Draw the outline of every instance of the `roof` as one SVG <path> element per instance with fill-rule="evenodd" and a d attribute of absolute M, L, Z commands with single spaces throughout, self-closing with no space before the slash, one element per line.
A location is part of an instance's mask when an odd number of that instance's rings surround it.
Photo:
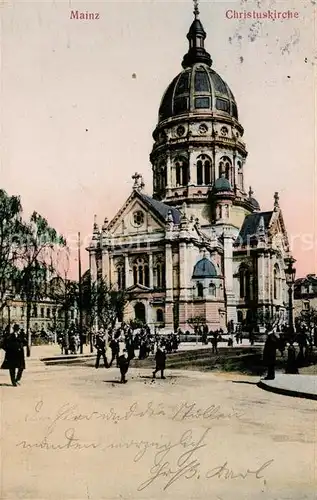
<path fill-rule="evenodd" d="M 262 217 L 264 221 L 264 229 L 267 230 L 272 217 L 273 211 L 268 211 L 266 212 L 259 212 L 253 213 L 245 217 L 244 221 L 234 245 L 237 246 L 249 244 L 252 237 L 256 237 L 259 224 Z"/>
<path fill-rule="evenodd" d="M 215 182 L 213 187 L 214 191 L 232 191 L 232 188 L 230 183 L 228 179 L 224 177 L 219 177 Z"/>
<path fill-rule="evenodd" d="M 175 77 L 167 88 L 164 94 L 160 105 L 159 114 L 159 122 L 171 117 L 186 114 L 193 112 L 198 113 L 203 113 L 205 117 L 207 112 L 213 112 L 222 116 L 225 114 L 238 119 L 237 105 L 232 92 L 227 83 L 212 69 L 206 64 L 197 62 L 186 68 Z"/>
<path fill-rule="evenodd" d="M 173 217 L 173 220 L 175 224 L 179 224 L 180 222 L 181 215 L 180 211 L 173 207 L 171 207 L 165 204 L 164 203 L 154 199 L 149 196 L 142 193 L 139 193 L 142 200 L 151 208 L 165 221 L 169 212 L 171 212 Z"/>
<path fill-rule="evenodd" d="M 255 210 L 260 210 L 260 205 L 258 201 L 254 198 L 253 197 L 249 197 L 248 200 Z"/>
<path fill-rule="evenodd" d="M 208 278 L 216 277 L 217 276 L 217 272 L 215 267 L 213 263 L 208 259 L 205 257 L 198 261 L 194 267 L 192 278 L 196 279 L 201 278 L 201 279 Z"/>

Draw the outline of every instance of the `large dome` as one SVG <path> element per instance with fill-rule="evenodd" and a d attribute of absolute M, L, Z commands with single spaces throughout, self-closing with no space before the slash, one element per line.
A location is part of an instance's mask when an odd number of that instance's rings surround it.
<path fill-rule="evenodd" d="M 198 62 L 185 69 L 175 77 L 164 93 L 159 110 L 159 122 L 172 117 L 189 113 L 200 113 L 204 114 L 212 112 L 218 114 L 230 115 L 238 120 L 238 113 L 235 99 L 229 87 L 218 74 L 207 64 Z"/>

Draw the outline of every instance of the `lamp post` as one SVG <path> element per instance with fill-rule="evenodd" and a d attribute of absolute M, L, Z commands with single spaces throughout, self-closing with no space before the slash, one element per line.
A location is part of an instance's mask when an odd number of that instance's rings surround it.
<path fill-rule="evenodd" d="M 11 301 L 12 301 L 14 297 L 13 293 L 9 292 L 8 291 L 6 298 L 5 304 L 7 308 L 8 318 L 8 333 L 10 333 L 11 325 Z"/>
<path fill-rule="evenodd" d="M 286 282 L 288 286 L 288 299 L 289 321 L 289 332 L 291 335 L 294 333 L 294 329 L 293 306 L 293 287 L 295 280 L 296 273 L 296 269 L 292 265 L 297 261 L 292 257 L 290 257 L 286 259 L 287 268 L 285 269 Z"/>

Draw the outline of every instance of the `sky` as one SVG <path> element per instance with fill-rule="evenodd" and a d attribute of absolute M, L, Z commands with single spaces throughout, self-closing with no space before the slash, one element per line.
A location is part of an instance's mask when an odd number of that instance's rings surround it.
<path fill-rule="evenodd" d="M 105 217 L 112 218 L 130 194 L 133 183 L 131 177 L 136 170 L 143 175 L 147 194 L 152 192 L 150 154 L 153 143 L 152 132 L 156 126 L 159 104 L 166 87 L 181 69 L 181 61 L 188 48 L 187 33 L 193 18 L 193 5 L 191 1 L 100 1 L 21 1 L 1 0 L 0 5 L 1 78 L 0 111 L 0 169 L 1 187 L 10 194 L 20 194 L 26 215 L 35 210 L 47 218 L 50 224 L 66 237 L 71 248 L 71 273 L 76 277 L 76 244 L 78 230 L 82 239 L 83 271 L 88 267 L 88 254 L 84 249 L 90 242 L 94 213 L 101 225 Z M 213 67 L 229 85 L 237 101 L 240 121 L 245 130 L 244 136 L 249 154 L 245 169 L 245 186 L 252 186 L 263 210 L 272 210 L 274 192 L 279 191 L 281 206 L 293 253 L 296 259 L 297 277 L 317 272 L 316 195 L 316 93 L 315 89 L 317 61 L 316 38 L 316 0 L 238 0 L 233 2 L 208 0 L 200 2 L 200 18 L 207 33 L 205 45 L 213 60 Z M 263 12 L 269 10 L 298 12 L 298 19 L 279 20 L 228 19 L 228 11 L 250 11 Z M 71 19 L 71 10 L 99 14 L 99 19 L 90 20 Z"/>

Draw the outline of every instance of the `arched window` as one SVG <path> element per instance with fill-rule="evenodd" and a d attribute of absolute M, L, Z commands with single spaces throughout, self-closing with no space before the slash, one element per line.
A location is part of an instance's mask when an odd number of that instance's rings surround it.
<path fill-rule="evenodd" d="M 204 288 L 202 283 L 200 282 L 198 282 L 197 285 L 197 294 L 199 298 L 203 298 L 204 294 Z"/>
<path fill-rule="evenodd" d="M 240 293 L 240 297 L 241 299 L 245 299 L 247 301 L 251 299 L 251 285 L 252 287 L 251 278 L 251 272 L 249 268 L 245 265 L 241 265 L 239 269 L 239 275 Z"/>
<path fill-rule="evenodd" d="M 200 155 L 197 160 L 197 185 L 210 185 L 211 183 L 212 176 L 211 159 L 206 155 Z"/>
<path fill-rule="evenodd" d="M 273 274 L 274 272 L 273 281 L 273 297 L 275 300 L 279 300 L 280 296 L 280 273 L 279 266 L 276 264 L 274 267 L 274 269 Z"/>
<path fill-rule="evenodd" d="M 237 313 L 237 317 L 238 323 L 243 323 L 243 312 L 239 310 Z"/>
<path fill-rule="evenodd" d="M 160 323 L 162 323 L 164 321 L 164 317 L 163 310 L 161 309 L 157 309 L 156 314 L 156 321 Z"/>
<path fill-rule="evenodd" d="M 243 176 L 243 172 L 242 165 L 240 161 L 237 162 L 238 172 L 238 187 L 242 190 L 244 189 Z"/>
<path fill-rule="evenodd" d="M 149 286 L 149 267 L 147 263 L 145 262 L 143 258 L 139 258 L 134 261 L 133 268 L 133 277 L 134 285 L 140 284 L 139 285 Z"/>
<path fill-rule="evenodd" d="M 125 287 L 125 278 L 124 265 L 121 264 L 117 266 L 117 285 L 119 290 L 123 290 Z"/>
<path fill-rule="evenodd" d="M 181 157 L 177 157 L 175 160 L 175 170 L 176 182 L 176 186 L 185 186 L 188 184 L 189 178 L 189 173 L 188 162 L 185 158 Z"/>
<path fill-rule="evenodd" d="M 160 289 L 160 288 L 164 288 L 165 284 L 165 266 L 164 262 L 157 262 L 155 269 L 156 279 L 156 287 Z"/>
<path fill-rule="evenodd" d="M 232 186 L 232 165 L 231 161 L 228 157 L 224 156 L 225 157 L 222 157 L 219 163 L 219 175 L 220 177 L 224 175 L 229 181 L 231 184 Z"/>
<path fill-rule="evenodd" d="M 215 297 L 216 295 L 216 288 L 215 284 L 211 282 L 209 285 L 209 292 L 210 296 Z"/>

